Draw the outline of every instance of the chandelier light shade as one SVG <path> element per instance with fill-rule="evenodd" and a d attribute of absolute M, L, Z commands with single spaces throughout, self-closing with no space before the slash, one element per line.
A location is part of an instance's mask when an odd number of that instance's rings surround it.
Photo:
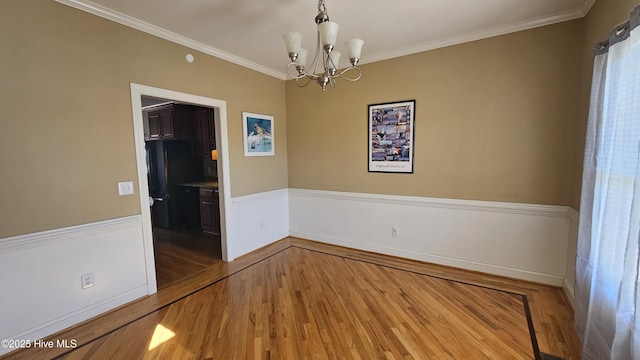
<path fill-rule="evenodd" d="M 283 35 L 283 40 L 285 41 L 285 45 L 289 54 L 294 54 L 298 53 L 301 47 L 302 36 L 300 33 L 294 32 L 289 32 Z"/>
<path fill-rule="evenodd" d="M 358 62 L 361 55 L 361 50 L 363 46 L 364 42 L 363 40 L 359 39 L 351 39 L 345 42 L 346 47 L 347 45 L 348 54 L 349 58 L 353 65 L 354 66 L 356 66 Z"/>
<path fill-rule="evenodd" d="M 325 51 L 330 52 L 334 48 L 336 41 L 339 28 L 339 24 L 330 21 L 326 21 L 318 25 L 318 31 L 320 35 L 320 41 Z"/>
<path fill-rule="evenodd" d="M 297 53 L 297 59 L 295 60 L 295 64 L 298 66 L 302 68 L 305 68 L 307 59 L 307 55 L 308 53 L 307 49 L 302 48 L 299 51 L 298 55 Z"/>
<path fill-rule="evenodd" d="M 341 54 L 334 49 L 336 44 L 339 24 L 330 20 L 323 0 L 318 1 L 318 13 L 315 19 L 317 26 L 316 52 L 310 67 L 306 67 L 308 50 L 301 47 L 302 35 L 296 32 L 284 33 L 283 38 L 290 61 L 286 69 L 288 75 L 294 79 L 299 87 L 305 87 L 314 79 L 325 92 L 327 84 L 335 89 L 335 79 L 340 78 L 350 81 L 358 81 L 361 76 L 361 70 L 356 66 L 359 62 L 364 41 L 360 39 L 351 39 L 345 42 L 349 59 L 351 66 L 339 71 L 339 62 Z"/>

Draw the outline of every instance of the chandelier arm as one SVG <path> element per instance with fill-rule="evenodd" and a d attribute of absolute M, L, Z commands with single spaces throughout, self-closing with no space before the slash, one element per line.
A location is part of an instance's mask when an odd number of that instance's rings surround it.
<path fill-rule="evenodd" d="M 362 74 L 362 72 L 359 67 L 352 67 L 346 68 L 336 75 L 336 77 L 340 77 L 344 79 L 349 81 L 354 82 L 360 79 Z M 346 76 L 345 74 L 351 70 L 356 70 L 357 72 L 357 76 L 353 77 Z"/>
<path fill-rule="evenodd" d="M 305 78 L 308 78 L 308 80 L 302 87 L 306 86 L 311 80 L 316 80 L 320 77 L 318 75 L 308 73 L 305 69 L 301 74 L 298 70 L 298 65 L 294 62 L 292 62 L 288 64 L 287 69 L 287 74 L 292 78 L 296 80 L 296 84 L 297 83 L 299 82 L 297 81 Z M 298 73 L 294 75 L 290 71 L 291 67 L 295 67 L 298 72 Z"/>
<path fill-rule="evenodd" d="M 304 77 L 295 78 L 296 85 L 301 88 L 305 87 L 311 82 L 312 78 L 311 76 L 302 76 Z M 300 80 L 304 79 L 304 78 L 308 79 L 302 85 Z"/>
<path fill-rule="evenodd" d="M 323 58 L 323 76 L 327 76 L 331 77 L 331 74 L 328 66 L 329 66 L 328 64 L 330 61 L 328 57 L 328 56 L 323 55 L 322 60 Z"/>
<path fill-rule="evenodd" d="M 299 79 L 304 77 L 307 76 L 306 72 L 300 73 L 298 69 L 298 65 L 295 62 L 291 62 L 287 65 L 286 69 L 287 75 L 294 79 Z M 292 74 L 291 71 L 292 68 L 295 69 L 295 73 Z"/>
<path fill-rule="evenodd" d="M 312 74 L 312 75 L 316 76 L 316 80 L 319 76 L 314 75 L 318 73 L 318 66 L 320 63 L 320 58 L 322 55 L 322 60 L 324 64 L 324 58 L 322 54 L 322 51 L 320 43 L 320 34 L 318 30 L 317 32 L 316 51 L 314 57 L 314 58 L 311 69 L 313 69 Z"/>

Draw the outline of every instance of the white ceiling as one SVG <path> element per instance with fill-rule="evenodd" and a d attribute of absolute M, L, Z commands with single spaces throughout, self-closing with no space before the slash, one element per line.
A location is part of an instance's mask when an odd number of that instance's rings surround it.
<path fill-rule="evenodd" d="M 314 19 L 317 13 L 317 0 L 63 0 L 55 0 L 63 3 L 247 67 L 283 79 L 288 58 L 281 36 L 287 31 L 297 31 L 303 34 L 303 44 L 313 57 L 316 36 Z M 465 42 L 583 17 L 596 0 L 394 0 L 324 0 L 331 20 L 340 24 L 337 50 L 346 53 L 343 42 L 351 37 L 365 40 L 361 64 L 373 62 Z M 340 66 L 347 66 L 348 59 L 341 59 Z"/>

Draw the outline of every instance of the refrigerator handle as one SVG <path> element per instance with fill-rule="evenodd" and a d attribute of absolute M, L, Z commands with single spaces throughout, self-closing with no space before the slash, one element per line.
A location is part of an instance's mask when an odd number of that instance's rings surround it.
<path fill-rule="evenodd" d="M 163 157 L 164 159 L 163 164 L 164 166 L 163 171 L 165 187 L 165 193 L 169 193 L 172 191 L 169 187 L 169 181 L 172 179 L 169 179 L 169 165 L 168 163 L 169 159 L 168 150 L 166 146 L 164 146 L 163 149 Z"/>

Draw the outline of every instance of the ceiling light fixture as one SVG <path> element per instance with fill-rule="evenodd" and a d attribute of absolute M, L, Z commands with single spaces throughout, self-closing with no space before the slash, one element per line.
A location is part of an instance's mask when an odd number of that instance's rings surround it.
<path fill-rule="evenodd" d="M 317 25 L 317 41 L 315 57 L 310 67 L 306 68 L 307 55 L 308 51 L 301 47 L 302 35 L 296 32 L 288 32 L 282 36 L 291 62 L 287 66 L 286 70 L 288 75 L 294 79 L 299 87 L 305 87 L 314 79 L 321 87 L 324 92 L 328 84 L 335 89 L 335 80 L 340 77 L 349 81 L 358 81 L 361 76 L 361 71 L 357 66 L 360 59 L 361 52 L 364 41 L 360 39 L 352 39 L 345 42 L 351 66 L 341 71 L 338 68 L 340 53 L 334 50 L 339 25 L 329 20 L 324 0 L 318 0 L 318 15 L 314 18 Z M 353 76 L 345 76 L 348 71 Z"/>

